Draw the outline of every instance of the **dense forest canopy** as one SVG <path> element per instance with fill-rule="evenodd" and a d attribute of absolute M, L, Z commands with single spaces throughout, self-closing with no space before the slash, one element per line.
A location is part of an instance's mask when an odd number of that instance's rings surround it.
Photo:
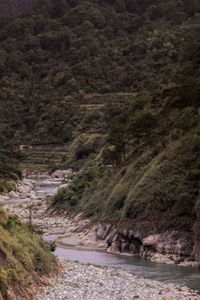
<path fill-rule="evenodd" d="M 71 168 L 77 172 L 69 185 L 49 200 L 53 208 L 73 213 L 82 212 L 82 216 L 114 225 L 120 234 L 129 231 L 145 232 L 145 236 L 175 230 L 190 236 L 196 246 L 193 255 L 196 260 L 200 261 L 200 85 L 200 0 L 20 0 L 0 0 L 0 193 L 8 193 L 22 176 L 20 168 L 44 168 L 51 172 L 59 168 Z M 5 259 L 5 266 L 0 275 L 0 298 L 7 298 L 7 289 L 11 286 L 22 295 L 27 287 L 26 282 L 27 278 L 33 281 L 56 268 L 55 260 L 49 253 L 49 248 L 15 216 L 8 216 L 0 208 L 0 255 Z M 20 144 L 42 145 L 43 151 L 30 151 L 18 152 Z M 44 146 L 55 148 L 59 143 L 60 151 L 48 151 Z"/>
<path fill-rule="evenodd" d="M 200 2 L 196 0 L 112 0 L 108 1 L 70 0 L 42 0 L 31 13 L 18 16 L 1 16 L 0 46 L 0 128 L 8 128 L 9 140 L 16 145 L 20 143 L 68 143 L 70 149 L 62 161 L 64 166 L 84 166 L 72 185 L 58 194 L 54 201 L 54 205 L 74 210 L 83 209 L 88 216 L 111 217 L 132 220 L 142 217 L 157 220 L 163 215 L 163 227 L 173 226 L 190 230 L 197 215 L 200 174 L 199 152 L 200 148 L 199 132 L 200 94 Z"/>
<path fill-rule="evenodd" d="M 14 15 L 19 14 L 26 13 L 32 10 L 35 5 L 37 4 L 37 0 L 0 0 L 0 15 Z"/>
<path fill-rule="evenodd" d="M 30 14 L 14 17 L 1 17 L 0 22 L 1 26 L 0 35 L 1 49 L 0 47 L 1 123 L 10 127 L 16 143 L 22 140 L 40 142 L 42 140 L 48 142 L 67 142 L 79 122 L 73 112 L 82 101 L 87 101 L 87 95 L 123 92 L 133 93 L 146 91 L 155 95 L 154 104 L 165 107 L 166 95 L 159 95 L 165 92 L 183 93 L 183 99 L 190 91 L 189 82 L 195 87 L 191 101 L 196 102 L 198 97 L 198 71 L 193 74 L 193 64 L 198 68 L 198 58 L 193 59 L 195 50 L 198 56 L 199 34 L 199 20 L 200 6 L 199 1 L 191 0 L 171 1 L 167 0 L 159 1 L 70 1 L 60 0 L 58 1 L 40 1 L 39 7 Z M 189 102 L 190 98 L 179 101 Z M 184 91 L 180 85 L 184 85 Z M 188 73 L 190 77 L 188 82 Z"/>

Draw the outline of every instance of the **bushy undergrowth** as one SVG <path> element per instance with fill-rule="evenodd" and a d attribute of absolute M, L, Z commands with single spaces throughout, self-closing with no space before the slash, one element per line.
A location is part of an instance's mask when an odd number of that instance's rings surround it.
<path fill-rule="evenodd" d="M 154 223 L 156 227 L 162 230 L 172 228 L 178 228 L 184 230 L 191 230 L 196 217 L 195 208 L 199 192 L 200 180 L 200 161 L 199 157 L 200 149 L 200 143 L 199 132 L 200 132 L 198 111 L 194 111 L 192 107 L 179 109 L 179 111 L 173 110 L 165 116 L 161 113 L 157 112 L 156 116 L 158 126 L 151 126 L 148 121 L 146 125 L 142 120 L 142 127 L 139 133 L 129 131 L 128 128 L 133 128 L 133 124 L 137 121 L 137 129 L 139 125 L 140 108 L 138 112 L 134 111 L 121 120 L 121 116 L 115 125 L 117 134 L 113 136 L 113 130 L 110 137 L 108 137 L 108 141 L 113 142 L 114 152 L 107 151 L 112 147 L 108 143 L 95 160 L 91 159 L 90 161 L 78 174 L 70 186 L 57 194 L 53 200 L 53 205 L 64 208 L 73 212 L 83 211 L 86 216 L 103 219 L 111 219 L 116 221 L 125 220 L 130 223 L 140 220 L 145 220 Z M 145 111 L 143 106 L 142 115 Z M 192 120 L 190 119 L 192 111 Z M 123 120 L 123 126 L 120 124 Z M 137 141 L 137 145 L 133 143 Z"/>
<path fill-rule="evenodd" d="M 14 186 L 17 180 L 21 179 L 21 172 L 19 166 L 18 155 L 16 150 L 12 144 L 10 144 L 10 141 L 6 141 L 6 137 L 5 136 L 1 136 L 1 127 L 0 130 L 0 193 L 6 193 L 10 191 Z"/>
<path fill-rule="evenodd" d="M 175 228 L 190 230 L 198 211 L 197 201 L 199 190 L 199 158 L 200 72 L 199 48 L 200 49 L 199 1 L 193 0 L 134 1 L 130 0 L 95 1 L 85 0 L 39 1 L 38 7 L 29 14 L 18 17 L 1 17 L 0 46 L 0 127 L 7 139 L 12 140 L 17 144 L 22 142 L 35 143 L 68 143 L 68 149 L 59 164 L 66 168 L 71 166 L 80 171 L 69 187 L 59 192 L 52 201 L 54 206 L 77 212 L 82 211 L 89 217 L 132 221 L 142 219 L 156 223 L 160 229 Z M 41 157 L 36 157 L 36 162 L 41 163 Z M 15 179 L 10 174 L 8 179 Z"/>
<path fill-rule="evenodd" d="M 21 224 L 20 220 L 15 216 L 7 216 L 4 211 L 0 208 L 0 299 L 7 299 L 7 294 L 8 290 L 12 290 L 19 297 L 31 297 L 31 288 L 34 284 L 38 284 L 40 281 L 40 276 L 44 275 L 48 275 L 52 272 L 57 270 L 56 262 L 54 257 L 50 252 L 49 246 L 38 236 L 30 231 L 25 225 Z"/>

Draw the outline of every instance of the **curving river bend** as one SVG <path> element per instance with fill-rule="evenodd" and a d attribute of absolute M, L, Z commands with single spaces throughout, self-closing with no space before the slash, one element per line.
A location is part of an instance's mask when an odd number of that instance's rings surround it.
<path fill-rule="evenodd" d="M 100 251 L 86 250 L 69 247 L 70 248 L 66 248 L 56 247 L 55 255 L 63 259 L 71 261 L 77 261 L 81 263 L 87 264 L 91 264 L 116 267 L 123 268 L 132 272 L 137 276 L 169 283 L 174 283 L 180 285 L 185 285 L 194 290 L 197 290 L 200 294 L 200 270 L 194 268 L 163 264 L 154 263 L 140 258 L 129 256 L 123 255 L 109 254 L 105 252 Z M 45 198 L 49 194 L 53 194 L 62 182 L 57 182 L 45 184 L 45 180 L 41 179 L 33 178 L 38 181 L 37 193 L 41 198 Z M 54 239 L 56 236 L 50 236 L 46 239 Z"/>

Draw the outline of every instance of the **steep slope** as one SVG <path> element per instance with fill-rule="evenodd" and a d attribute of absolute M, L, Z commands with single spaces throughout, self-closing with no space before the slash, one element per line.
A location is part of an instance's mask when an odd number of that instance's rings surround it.
<path fill-rule="evenodd" d="M 26 226 L 21 224 L 20 220 L 15 216 L 7 216 L 4 211 L 0 208 L 0 299 L 16 299 L 35 299 L 38 286 L 42 283 L 42 276 L 48 276 L 52 271 L 56 271 L 57 267 L 55 259 L 53 255 L 51 255 L 50 250 L 46 244 L 35 234 L 28 230 Z"/>
<path fill-rule="evenodd" d="M 169 230 L 187 231 L 198 246 L 199 240 L 199 201 L 200 167 L 199 157 L 200 147 L 199 133 L 200 81 L 199 53 L 200 45 L 199 35 L 200 29 L 200 2 L 195 0 L 144 0 L 114 0 L 106 1 L 72 0 L 42 1 L 35 10 L 30 14 L 14 18 L 1 18 L 0 81 L 0 99 L 1 103 L 0 120 L 0 127 L 9 128 L 10 138 L 15 143 L 67 143 L 68 149 L 61 163 L 65 167 L 71 166 L 81 170 L 71 185 L 60 192 L 53 200 L 54 207 L 67 209 L 74 212 L 83 211 L 87 216 L 114 222 L 121 230 L 139 228 L 143 233 L 146 227 L 149 234 Z"/>
<path fill-rule="evenodd" d="M 0 35 L 1 47 L 0 51 L 1 123 L 10 127 L 14 142 L 54 143 L 71 142 L 77 133 L 87 130 L 82 121 L 82 111 L 79 110 L 80 104 L 89 102 L 92 94 L 110 94 L 109 99 L 105 96 L 103 101 L 111 101 L 107 114 L 107 120 L 111 119 L 109 115 L 115 108 L 115 93 L 134 93 L 143 90 L 154 91 L 159 94 L 161 87 L 170 83 L 180 64 L 180 58 L 184 45 L 190 42 L 198 28 L 198 13 L 200 9 L 198 1 L 177 1 L 129 1 L 67 1 L 61 0 L 57 1 L 42 1 L 37 9 L 30 14 L 10 19 L 1 18 L 1 28 Z M 103 120 L 99 121 L 99 127 L 101 128 Z M 87 122 L 89 128 L 91 117 Z M 108 120 L 106 130 L 110 125 Z M 101 97 L 97 103 L 101 102 Z"/>
<path fill-rule="evenodd" d="M 6 141 L 7 139 L 5 132 L 0 132 L 0 193 L 4 192 L 5 193 L 11 190 L 15 184 L 16 181 L 21 178 L 21 173 L 19 165 L 19 154 L 13 146 L 9 141 Z"/>

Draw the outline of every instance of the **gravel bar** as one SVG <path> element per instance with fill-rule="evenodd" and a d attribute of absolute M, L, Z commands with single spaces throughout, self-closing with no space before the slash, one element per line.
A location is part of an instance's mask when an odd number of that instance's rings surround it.
<path fill-rule="evenodd" d="M 58 300 L 62 299 L 79 300 L 131 300 L 135 299 L 148 300 L 180 300 L 184 299 L 191 300 L 195 300 L 200 299 L 200 296 L 191 291 L 186 287 L 179 287 L 172 284 L 167 284 L 152 280 L 140 278 L 137 277 L 127 271 L 121 269 L 108 267 L 102 267 L 91 265 L 86 265 L 74 262 L 62 261 L 63 268 L 58 279 L 49 286 L 44 287 L 39 296 L 39 300 Z"/>

